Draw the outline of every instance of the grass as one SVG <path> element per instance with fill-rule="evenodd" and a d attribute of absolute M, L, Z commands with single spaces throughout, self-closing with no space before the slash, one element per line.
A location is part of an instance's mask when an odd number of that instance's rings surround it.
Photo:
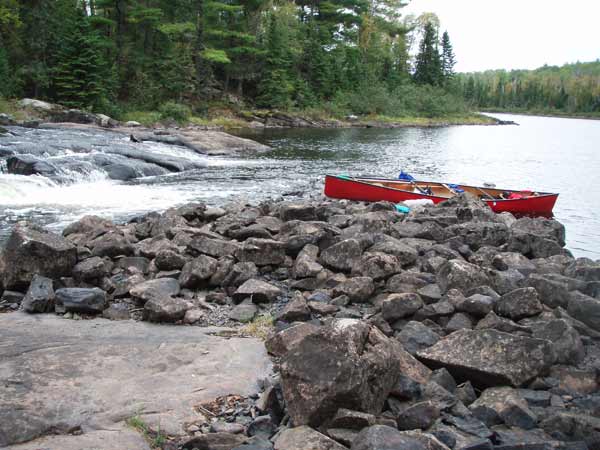
<path fill-rule="evenodd" d="M 363 122 L 376 122 L 401 125 L 406 126 L 429 126 L 452 125 L 479 125 L 496 124 L 495 120 L 487 116 L 480 114 L 467 114 L 463 115 L 452 115 L 444 117 L 435 117 L 431 118 L 427 117 L 400 117 L 378 116 L 370 116 L 359 120 L 359 123 Z"/>
<path fill-rule="evenodd" d="M 150 127 L 161 120 L 161 114 L 156 111 L 131 111 L 123 113 L 122 120 L 123 122 L 132 121 L 138 122 L 144 126 Z"/>
<path fill-rule="evenodd" d="M 273 324 L 274 320 L 270 314 L 265 314 L 257 317 L 250 323 L 246 325 L 240 329 L 241 334 L 246 336 L 250 336 L 265 340 L 269 337 L 272 332 L 274 328 Z"/>
<path fill-rule="evenodd" d="M 4 113 L 12 116 L 16 120 L 27 120 L 27 115 L 22 109 L 17 106 L 16 101 L 8 100 L 4 99 L 0 96 L 0 113 Z"/>
<path fill-rule="evenodd" d="M 127 425 L 141 433 L 148 442 L 151 447 L 157 449 L 162 449 L 164 445 L 167 441 L 167 437 L 161 432 L 160 427 L 160 423 L 158 424 L 158 428 L 156 432 L 150 429 L 148 425 L 144 422 L 138 414 L 126 420 Z"/>
<path fill-rule="evenodd" d="M 556 117 L 575 118 L 596 119 L 596 120 L 600 119 L 600 112 L 569 112 L 553 109 L 533 108 L 535 109 L 515 108 L 483 108 L 482 111 L 493 113 L 493 112 L 500 113 L 507 113 L 527 115 L 545 116 Z"/>
<path fill-rule="evenodd" d="M 201 126 L 218 127 L 226 129 L 239 128 L 244 128 L 248 127 L 248 122 L 244 120 L 236 118 L 228 117 L 204 118 L 205 117 L 192 116 L 189 120 L 192 124 Z"/>

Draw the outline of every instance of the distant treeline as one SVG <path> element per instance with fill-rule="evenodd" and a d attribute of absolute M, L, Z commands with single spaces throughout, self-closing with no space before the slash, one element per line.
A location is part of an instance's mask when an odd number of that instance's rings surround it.
<path fill-rule="evenodd" d="M 50 1 L 0 0 L 0 95 L 11 97 L 30 96 L 117 115 L 119 107 L 147 109 L 190 107 L 197 113 L 211 100 L 233 98 L 243 100 L 253 107 L 286 109 L 330 106 L 351 113 L 439 115 L 464 111 L 465 103 L 446 89 L 453 72 L 454 57 L 448 35 L 439 32 L 439 21 L 432 15 L 408 19 L 401 15 L 405 0 L 56 0 Z M 422 41 L 415 64 L 408 51 L 414 40 Z"/>
<path fill-rule="evenodd" d="M 467 101 L 479 108 L 515 110 L 572 114 L 591 114 L 600 113 L 600 60 L 593 62 L 568 64 L 561 67 L 555 66 L 544 66 L 535 70 L 515 70 L 511 71 L 499 70 L 461 74 L 456 77 L 457 83 L 457 88 Z"/>

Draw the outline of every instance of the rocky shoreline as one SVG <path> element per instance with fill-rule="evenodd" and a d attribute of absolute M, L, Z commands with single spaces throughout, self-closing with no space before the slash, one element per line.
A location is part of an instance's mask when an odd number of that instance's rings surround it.
<path fill-rule="evenodd" d="M 258 205 L 230 204 L 217 208 L 193 204 L 139 217 L 123 225 L 90 215 L 67 227 L 60 237 L 28 223 L 15 227 L 0 258 L 2 324 L 0 334 L 9 344 L 35 336 L 36 329 L 24 330 L 25 318 L 57 317 L 62 323 L 93 327 L 102 317 L 123 324 L 160 323 L 169 330 L 227 326 L 214 332 L 221 336 L 264 336 L 266 349 L 273 359 L 274 373 L 261 382 L 260 393 L 231 392 L 195 407 L 204 419 L 171 427 L 129 417 L 118 422 L 143 433 L 153 448 L 228 450 L 363 450 L 596 449 L 600 443 L 600 262 L 574 257 L 564 248 L 565 228 L 553 219 L 515 218 L 507 213 L 496 215 L 481 201 L 464 195 L 435 206 L 420 207 L 404 215 L 389 203 L 362 203 L 316 198 L 294 201 L 269 201 Z M 22 394 L 18 389 L 0 392 L 0 446 L 16 445 L 54 432 L 81 440 L 95 432 L 78 425 L 63 430 L 59 416 L 27 434 L 19 434 L 10 420 Z M 5 367 L 0 362 L 0 383 L 10 385 Z M 13 378 L 28 375 L 15 368 Z M 11 320 L 18 324 L 19 331 L 10 329 Z"/>

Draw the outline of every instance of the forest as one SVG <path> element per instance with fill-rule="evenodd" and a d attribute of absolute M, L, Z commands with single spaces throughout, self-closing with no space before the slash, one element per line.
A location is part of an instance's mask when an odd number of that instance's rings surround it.
<path fill-rule="evenodd" d="M 590 116 L 600 116 L 600 60 L 592 62 L 568 64 L 561 66 L 544 66 L 535 70 L 516 70 L 512 71 L 498 70 L 475 73 L 460 74 L 455 77 L 458 88 L 466 100 L 475 107 L 487 110 L 501 110 L 521 112 Z"/>
<path fill-rule="evenodd" d="M 366 115 L 441 117 L 468 113 L 468 107 L 454 86 L 454 54 L 448 33 L 443 32 L 437 17 L 431 13 L 416 17 L 402 14 L 403 0 L 0 0 L 0 95 L 6 98 L 33 97 L 100 112 L 119 118 L 129 111 L 158 111 L 175 118 L 205 114 L 210 107 L 221 104 L 241 104 L 248 108 L 309 111 L 318 110 L 334 116 L 351 114 Z"/>

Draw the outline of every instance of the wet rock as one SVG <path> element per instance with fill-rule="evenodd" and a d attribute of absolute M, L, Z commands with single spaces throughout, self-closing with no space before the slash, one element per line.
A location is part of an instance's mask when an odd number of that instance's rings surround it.
<path fill-rule="evenodd" d="M 265 346 L 270 354 L 277 357 L 283 356 L 300 342 L 308 335 L 317 331 L 319 327 L 311 323 L 297 323 L 290 326 L 290 327 L 276 333 L 265 342 Z"/>
<path fill-rule="evenodd" d="M 147 301 L 144 305 L 143 315 L 145 320 L 156 322 L 175 322 L 183 319 L 190 306 L 188 302 L 180 298 L 166 297 L 155 297 Z"/>
<path fill-rule="evenodd" d="M 41 313 L 52 312 L 54 309 L 55 295 L 53 287 L 53 283 L 51 279 L 37 275 L 34 275 L 28 290 L 21 303 L 23 310 L 29 313 Z"/>
<path fill-rule="evenodd" d="M 363 254 L 361 258 L 356 263 L 352 270 L 353 275 L 367 276 L 377 280 L 385 279 L 401 271 L 401 267 L 400 264 L 395 256 L 377 252 L 377 253 L 368 252 Z"/>
<path fill-rule="evenodd" d="M 242 284 L 235 292 L 233 295 L 234 302 L 238 303 L 247 298 L 251 298 L 254 303 L 266 303 L 273 302 L 276 298 L 282 294 L 281 289 L 273 285 L 258 279 L 250 279 Z"/>
<path fill-rule="evenodd" d="M 254 262 L 257 266 L 274 265 L 279 265 L 283 263 L 285 259 L 285 247 L 283 242 L 268 239 L 264 239 L 250 238 L 243 243 L 241 247 L 237 250 L 235 254 L 239 261 L 244 262 Z"/>
<path fill-rule="evenodd" d="M 460 330 L 442 339 L 435 345 L 427 349 L 419 351 L 416 356 L 426 364 L 433 368 L 446 367 L 456 379 L 467 379 L 478 386 L 495 386 L 504 384 L 518 387 L 540 375 L 546 374 L 556 358 L 550 342 L 543 340 L 517 336 L 492 330 Z"/>
<path fill-rule="evenodd" d="M 0 271 L 2 275 L 2 284 L 5 290 L 26 291 L 35 274 L 53 279 L 57 279 L 64 276 L 70 276 L 71 272 L 77 261 L 77 248 L 62 237 L 39 228 L 33 227 L 16 226 L 10 235 L 0 258 Z"/>
<path fill-rule="evenodd" d="M 197 288 L 201 287 L 207 283 L 207 279 L 208 281 L 216 271 L 218 267 L 218 263 L 216 259 L 205 255 L 201 255 L 196 258 L 188 262 L 183 266 L 179 282 L 182 288 Z"/>
<path fill-rule="evenodd" d="M 425 325 L 419 322 L 412 321 L 404 325 L 397 338 L 411 355 L 415 355 L 419 351 L 430 347 L 437 343 L 440 340 L 441 336 Z"/>
<path fill-rule="evenodd" d="M 84 260 L 75 265 L 72 273 L 74 278 L 79 281 L 89 281 L 101 279 L 109 274 L 112 268 L 112 264 L 108 261 L 96 256 Z"/>
<path fill-rule="evenodd" d="M 384 319 L 389 322 L 392 323 L 397 320 L 414 314 L 421 308 L 423 307 L 423 302 L 419 294 L 407 293 L 405 294 L 389 294 L 384 300 L 382 304 L 382 314 Z"/>
<path fill-rule="evenodd" d="M 183 268 L 186 263 L 186 258 L 181 255 L 173 250 L 166 249 L 158 252 L 154 260 L 154 263 L 158 270 L 165 271 L 178 270 Z"/>
<path fill-rule="evenodd" d="M 483 421 L 486 425 L 491 426 L 504 423 L 509 426 L 525 429 L 531 429 L 535 427 L 537 422 L 537 417 L 529 408 L 526 401 L 521 397 L 517 390 L 507 387 L 487 388 L 476 401 L 469 406 L 469 408 L 475 417 Z"/>
<path fill-rule="evenodd" d="M 291 300 L 276 316 L 276 320 L 284 321 L 286 322 L 303 321 L 310 320 L 311 316 L 311 312 L 303 295 L 299 292 L 295 292 Z"/>
<path fill-rule="evenodd" d="M 143 303 L 151 299 L 169 297 L 178 295 L 180 291 L 180 285 L 177 280 L 169 278 L 160 278 L 162 279 L 149 280 L 136 285 L 130 289 L 130 295 Z"/>
<path fill-rule="evenodd" d="M 85 235 L 87 239 L 93 239 L 109 231 L 114 228 L 114 224 L 109 220 L 93 215 L 88 215 L 69 225 L 64 229 L 62 233 L 65 238 L 74 234 L 79 235 Z"/>
<path fill-rule="evenodd" d="M 295 278 L 306 278 L 313 277 L 323 270 L 323 266 L 316 261 L 319 253 L 319 247 L 308 243 L 302 250 L 297 257 L 294 266 L 293 271 Z"/>
<path fill-rule="evenodd" d="M 351 303 L 365 303 L 369 301 L 375 290 L 373 279 L 369 277 L 354 277 L 346 280 L 335 287 L 333 291 L 335 296 L 347 295 Z"/>
<path fill-rule="evenodd" d="M 537 291 L 533 288 L 530 287 L 526 288 L 521 288 L 510 292 L 502 296 L 497 302 L 494 307 L 496 314 L 514 320 L 518 320 L 540 314 L 543 309 L 538 296 Z"/>
<path fill-rule="evenodd" d="M 437 282 L 442 292 L 446 292 L 450 289 L 456 288 L 465 292 L 480 285 L 489 285 L 489 281 L 485 272 L 479 267 L 464 261 L 455 259 L 449 261 L 441 267 L 437 274 Z"/>
<path fill-rule="evenodd" d="M 40 175 L 49 178 L 57 177 L 59 170 L 55 165 L 31 155 L 15 155 L 6 159 L 7 172 L 11 174 L 27 176 L 34 175 Z"/>
<path fill-rule="evenodd" d="M 355 239 L 347 239 L 331 246 L 322 251 L 320 259 L 321 259 L 321 263 L 335 270 L 349 272 L 362 255 L 362 248 L 359 241 Z"/>
<path fill-rule="evenodd" d="M 377 329 L 357 320 L 339 319 L 305 337 L 285 355 L 281 366 L 282 388 L 290 416 L 296 425 L 312 424 L 316 426 L 333 417 L 339 408 L 345 408 L 375 414 L 380 412 L 388 395 L 396 382 L 400 367 L 400 359 L 396 356 L 397 347 Z"/>
<path fill-rule="evenodd" d="M 383 425 L 375 425 L 361 431 L 354 442 L 351 448 L 353 450 L 426 450 L 426 447 L 416 439 L 406 435 L 391 427 Z"/>
<path fill-rule="evenodd" d="M 570 294 L 567 311 L 569 315 L 578 320 L 595 330 L 600 332 L 600 300 L 586 295 L 579 292 L 574 292 Z"/>
<path fill-rule="evenodd" d="M 62 311 L 89 314 L 100 314 L 106 308 L 106 292 L 98 288 L 66 288 L 55 291 L 56 303 L 56 309 Z"/>
<path fill-rule="evenodd" d="M 426 429 L 430 427 L 440 415 L 440 409 L 432 402 L 429 401 L 417 403 L 409 407 L 400 414 L 397 419 L 398 429 L 401 430 L 405 430 Z"/>
<path fill-rule="evenodd" d="M 345 447 L 326 436 L 318 432 L 307 426 L 300 426 L 295 428 L 288 428 L 283 430 L 274 438 L 274 450 L 345 450 Z"/>
<path fill-rule="evenodd" d="M 539 339 L 544 339 L 552 342 L 557 358 L 558 363 L 577 365 L 585 356 L 585 351 L 579 334 L 565 319 L 559 319 L 544 323 L 539 326 L 533 327 L 533 337 Z"/>

